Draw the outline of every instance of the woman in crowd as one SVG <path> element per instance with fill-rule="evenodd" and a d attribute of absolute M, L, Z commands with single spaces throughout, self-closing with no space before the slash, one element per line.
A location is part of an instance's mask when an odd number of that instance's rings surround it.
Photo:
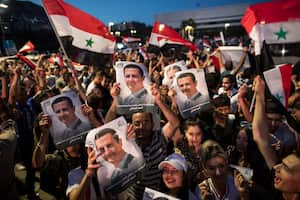
<path fill-rule="evenodd" d="M 185 157 L 187 161 L 188 171 L 188 175 L 191 179 L 191 184 L 196 186 L 197 185 L 202 181 L 203 181 L 203 174 L 201 173 L 203 169 L 202 167 L 200 154 L 200 150 L 204 135 L 202 128 L 201 121 L 196 119 L 195 120 L 189 119 L 184 122 L 183 130 L 184 132 L 183 138 L 176 142 L 176 146 Z"/>
<path fill-rule="evenodd" d="M 240 177 L 236 181 L 237 186 L 236 188 L 234 177 L 229 173 L 228 166 L 228 158 L 225 151 L 222 148 L 217 142 L 210 140 L 206 140 L 208 141 L 204 142 L 201 148 L 201 157 L 205 174 L 208 178 L 198 185 L 200 189 L 201 195 L 201 199 L 213 199 L 218 200 L 227 199 L 231 200 L 238 199 L 243 197 L 247 194 L 245 189 L 241 190 L 242 187 L 237 183 L 248 183 L 244 181 L 246 180 L 242 180 L 242 176 L 236 175 Z M 241 191 L 241 193 L 238 192 Z"/>
<path fill-rule="evenodd" d="M 191 200 L 195 200 L 199 199 L 199 196 L 196 196 L 190 189 L 187 174 L 188 167 L 185 159 L 182 155 L 177 153 L 174 153 L 169 156 L 163 161 L 159 164 L 159 168 L 162 172 L 163 186 L 162 184 L 161 191 L 163 192 L 174 197 L 181 199 Z"/>

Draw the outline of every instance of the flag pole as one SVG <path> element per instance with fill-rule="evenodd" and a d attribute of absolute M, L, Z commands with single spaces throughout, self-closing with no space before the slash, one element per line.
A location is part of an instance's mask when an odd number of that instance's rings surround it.
<path fill-rule="evenodd" d="M 51 26 L 54 32 L 59 43 L 61 49 L 64 55 L 67 59 L 68 62 L 67 63 L 68 65 L 70 60 L 66 52 L 62 42 L 56 29 L 52 20 L 49 16 L 49 14 L 43 2 L 43 0 L 41 0 L 42 5 L 45 12 L 49 20 Z"/>

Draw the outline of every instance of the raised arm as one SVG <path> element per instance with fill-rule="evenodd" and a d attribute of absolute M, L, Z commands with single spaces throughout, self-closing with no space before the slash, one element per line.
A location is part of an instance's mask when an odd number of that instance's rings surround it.
<path fill-rule="evenodd" d="M 238 102 L 239 108 L 242 112 L 246 120 L 251 123 L 253 119 L 253 115 L 250 111 L 250 104 L 246 97 L 246 96 L 248 92 L 248 87 L 246 85 L 242 85 L 239 89 L 238 94 Z"/>
<path fill-rule="evenodd" d="M 40 127 L 42 132 L 41 133 L 39 141 L 33 153 L 32 162 L 33 167 L 35 168 L 39 168 L 43 166 L 45 162 L 45 158 L 48 145 L 49 137 L 49 130 L 50 120 L 49 116 L 43 114 L 40 116 L 39 125 Z"/>
<path fill-rule="evenodd" d="M 100 167 L 100 164 L 96 163 L 96 152 L 94 151 L 90 148 L 87 149 L 88 153 L 88 159 L 87 168 L 85 171 L 85 173 L 80 182 L 78 187 L 75 187 L 70 191 L 69 196 L 68 194 L 70 200 L 74 200 L 85 199 L 85 193 L 92 180 L 92 178 L 95 174 L 95 170 Z"/>
<path fill-rule="evenodd" d="M 245 61 L 246 60 L 248 48 L 245 47 L 243 50 L 243 54 L 244 53 L 241 58 L 239 63 L 238 64 L 233 70 L 231 74 L 235 75 L 239 72 Z"/>
<path fill-rule="evenodd" d="M 18 93 L 19 89 L 20 73 L 20 69 L 18 68 L 14 68 L 13 71 L 13 76 L 10 84 L 9 95 L 8 101 L 9 105 L 14 106 L 15 106 L 16 100 Z"/>
<path fill-rule="evenodd" d="M 117 100 L 120 93 L 120 87 L 119 83 L 114 83 L 110 91 L 111 95 L 113 98 L 112 104 L 111 105 L 105 117 L 105 123 L 109 122 L 113 120 L 117 117 L 116 111 L 117 105 Z"/>
<path fill-rule="evenodd" d="M 266 122 L 267 120 L 265 110 L 265 83 L 262 79 L 261 77 L 257 76 L 254 81 L 253 85 L 254 91 L 256 94 L 256 99 L 254 115 L 253 120 L 253 138 L 256 143 L 257 143 L 258 147 L 264 158 L 270 170 L 276 163 L 277 163 L 278 159 L 275 152 L 269 143 L 269 137 L 268 126 Z"/>
<path fill-rule="evenodd" d="M 157 88 L 155 84 L 152 84 L 151 86 L 151 90 L 152 94 L 154 97 L 156 105 L 158 106 L 164 115 L 168 122 L 164 126 L 162 130 L 165 137 L 169 139 L 170 139 L 174 136 L 175 132 L 175 131 L 179 126 L 179 120 L 175 113 L 171 111 L 165 103 L 163 103 L 162 99 L 161 101 L 159 89 Z"/>

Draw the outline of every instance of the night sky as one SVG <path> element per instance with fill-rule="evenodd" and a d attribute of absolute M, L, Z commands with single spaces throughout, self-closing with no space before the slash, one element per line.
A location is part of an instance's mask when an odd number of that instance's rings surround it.
<path fill-rule="evenodd" d="M 78 8 L 79 8 L 103 21 L 106 25 L 110 22 L 119 23 L 125 21 L 137 21 L 146 23 L 148 25 L 152 25 L 154 21 L 154 15 L 161 13 L 178 11 L 187 10 L 197 9 L 216 6 L 228 5 L 232 4 L 243 3 L 253 4 L 259 2 L 263 2 L 267 0 L 64 0 L 67 2 Z M 35 3 L 41 4 L 39 0 L 30 0 Z"/>

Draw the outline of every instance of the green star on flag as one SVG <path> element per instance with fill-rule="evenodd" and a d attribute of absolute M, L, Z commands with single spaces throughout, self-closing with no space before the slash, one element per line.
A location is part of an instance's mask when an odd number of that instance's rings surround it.
<path fill-rule="evenodd" d="M 281 102 L 283 97 L 278 93 L 275 95 L 275 98 Z"/>
<path fill-rule="evenodd" d="M 91 47 L 91 49 L 94 42 L 92 39 L 93 38 L 88 38 L 90 39 L 86 40 L 86 45 L 84 46 L 89 47 Z"/>
<path fill-rule="evenodd" d="M 277 40 L 280 40 L 281 38 L 285 40 L 286 40 L 286 36 L 288 32 L 289 31 L 284 31 L 284 30 L 281 26 L 279 31 L 274 33 L 275 34 L 277 35 Z"/>

